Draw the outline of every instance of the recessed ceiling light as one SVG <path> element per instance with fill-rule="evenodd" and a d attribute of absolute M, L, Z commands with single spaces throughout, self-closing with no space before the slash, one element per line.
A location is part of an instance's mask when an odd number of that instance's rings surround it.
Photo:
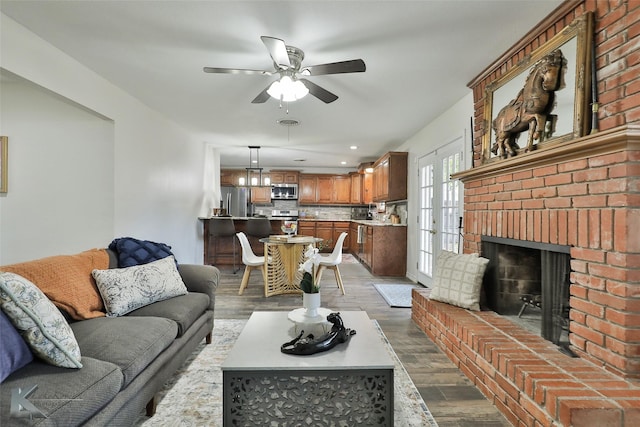
<path fill-rule="evenodd" d="M 342 166 L 343 165 L 346 165 L 348 163 L 345 161 L 341 161 Z"/>
<path fill-rule="evenodd" d="M 349 147 L 351 148 L 349 149 L 353 150 L 357 150 L 358 148 L 358 146 L 353 145 Z"/>

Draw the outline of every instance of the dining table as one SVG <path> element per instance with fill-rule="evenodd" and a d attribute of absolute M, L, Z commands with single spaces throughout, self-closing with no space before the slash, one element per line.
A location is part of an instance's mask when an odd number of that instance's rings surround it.
<path fill-rule="evenodd" d="M 315 248 L 317 243 L 324 239 L 311 236 L 305 236 L 273 235 L 259 240 L 264 245 L 265 267 L 265 296 L 269 296 L 282 294 L 301 293 L 300 282 L 304 273 L 300 269 L 300 265 L 306 261 L 305 253 L 309 245 Z"/>

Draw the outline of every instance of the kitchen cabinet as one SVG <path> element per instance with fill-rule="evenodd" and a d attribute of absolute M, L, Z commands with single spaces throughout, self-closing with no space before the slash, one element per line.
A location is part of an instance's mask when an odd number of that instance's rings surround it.
<path fill-rule="evenodd" d="M 301 173 L 299 180 L 299 189 L 298 200 L 300 204 L 313 204 L 317 203 L 316 195 L 317 181 L 316 176 L 312 175 L 302 175 Z"/>
<path fill-rule="evenodd" d="M 269 173 L 272 184 L 279 184 L 283 183 L 290 184 L 299 184 L 299 171 L 288 171 L 270 170 Z"/>
<path fill-rule="evenodd" d="M 362 204 L 369 204 L 373 203 L 373 173 L 364 173 L 362 178 L 363 182 L 362 187 Z"/>
<path fill-rule="evenodd" d="M 251 203 L 262 204 L 271 203 L 271 186 L 256 186 L 250 187 L 251 193 Z"/>
<path fill-rule="evenodd" d="M 351 204 L 351 179 L 349 175 L 309 174 L 301 174 L 299 180 L 299 194 L 298 199 L 300 204 Z"/>
<path fill-rule="evenodd" d="M 300 220 L 298 221 L 298 225 L 297 234 L 299 235 L 315 237 L 315 233 L 316 225 L 315 221 L 310 221 L 306 220 L 302 221 Z"/>
<path fill-rule="evenodd" d="M 334 183 L 333 176 L 327 175 L 316 176 L 317 183 L 316 186 L 316 202 L 318 203 L 331 204 L 334 200 L 334 189 L 333 187 Z"/>
<path fill-rule="evenodd" d="M 358 255 L 359 245 L 357 238 L 358 234 L 358 224 L 354 222 L 350 222 L 349 227 L 349 240 L 348 251 L 353 254 Z"/>
<path fill-rule="evenodd" d="M 338 238 L 342 232 L 347 232 L 348 234 L 343 243 L 342 247 L 343 251 L 349 251 L 349 245 L 351 237 L 349 228 L 350 222 L 348 221 L 333 222 L 333 242 L 337 242 Z M 335 248 L 335 244 L 332 244 L 332 250 L 334 246 Z"/>
<path fill-rule="evenodd" d="M 363 182 L 363 175 L 357 172 L 353 172 L 349 174 L 351 182 L 351 186 L 350 203 L 353 204 L 363 204 L 363 196 L 362 192 Z"/>
<path fill-rule="evenodd" d="M 403 200 L 407 200 L 407 170 L 408 152 L 388 152 L 374 163 L 373 182 L 373 202 L 381 202 Z"/>
<path fill-rule="evenodd" d="M 367 267 L 371 268 L 372 261 L 373 245 L 373 226 L 365 226 L 363 233 L 363 255 L 362 260 Z"/>
<path fill-rule="evenodd" d="M 351 204 L 351 177 L 347 175 L 337 175 L 333 177 L 333 198 L 332 203 L 341 204 Z"/>
<path fill-rule="evenodd" d="M 332 252 L 335 243 L 342 232 L 350 233 L 350 221 L 320 221 L 300 220 L 298 223 L 298 234 L 300 235 L 317 237 L 324 240 L 318 244 L 322 252 Z M 350 236 L 349 233 L 343 244 L 343 251 L 349 251 L 349 240 Z"/>
<path fill-rule="evenodd" d="M 246 180 L 246 170 L 227 169 L 223 169 L 220 173 L 220 184 L 223 186 L 236 186 L 240 185 L 239 182 L 239 178 L 243 176 Z"/>
<path fill-rule="evenodd" d="M 407 258 L 406 247 L 407 239 L 406 232 L 407 228 L 403 226 L 390 226 L 362 225 L 363 229 L 363 244 L 357 245 L 359 250 L 355 253 L 365 266 L 376 276 L 405 276 Z"/>
<path fill-rule="evenodd" d="M 332 252 L 334 243 L 333 222 L 329 221 L 317 221 L 316 224 L 315 236 L 324 240 L 318 244 L 321 248 L 321 252 Z"/>
<path fill-rule="evenodd" d="M 251 184 L 247 180 L 247 169 L 222 169 L 220 173 L 220 186 L 245 186 Z M 266 173 L 262 173 L 261 176 L 263 185 L 269 180 L 270 176 Z M 260 175 L 257 173 L 253 173 L 249 178 L 255 178 L 259 181 Z"/>

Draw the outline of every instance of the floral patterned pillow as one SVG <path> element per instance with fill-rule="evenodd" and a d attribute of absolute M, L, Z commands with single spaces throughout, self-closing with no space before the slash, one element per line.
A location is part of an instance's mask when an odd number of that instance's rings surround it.
<path fill-rule="evenodd" d="M 36 355 L 45 361 L 56 366 L 71 368 L 82 368 L 80 349 L 72 330 L 58 309 L 44 294 L 40 289 L 28 280 L 14 273 L 5 272 L 0 274 L 0 306 L 5 313 Z"/>
<path fill-rule="evenodd" d="M 108 316 L 121 316 L 141 307 L 187 293 L 186 287 L 176 267 L 174 256 L 169 256 L 162 259 L 142 265 L 104 270 L 93 270 L 92 274 L 102 297 Z"/>

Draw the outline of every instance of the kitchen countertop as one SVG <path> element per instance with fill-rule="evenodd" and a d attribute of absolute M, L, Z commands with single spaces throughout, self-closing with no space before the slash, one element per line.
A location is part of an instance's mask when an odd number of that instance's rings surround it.
<path fill-rule="evenodd" d="M 344 219 L 334 218 L 336 219 L 324 218 L 299 218 L 298 221 L 301 222 L 307 221 L 322 222 L 352 222 L 363 225 L 376 226 L 399 226 L 406 227 L 406 224 L 393 224 L 387 220 L 387 222 L 376 220 L 364 220 Z M 221 219 L 231 218 L 235 220 L 247 220 L 254 217 L 219 217 L 213 216 L 211 217 L 199 217 L 200 220 Z M 283 218 L 279 217 L 266 217 L 270 220 L 283 220 Z"/>
<path fill-rule="evenodd" d="M 367 220 L 345 219 L 341 219 L 319 218 L 299 218 L 298 222 L 305 221 L 311 221 L 320 222 L 324 221 L 331 222 L 340 222 L 342 221 L 347 222 L 351 222 L 364 225 L 375 226 L 406 226 L 406 224 L 393 224 L 389 221 L 386 222 L 377 220 Z"/>
<path fill-rule="evenodd" d="M 211 216 L 209 217 L 199 217 L 200 220 L 222 219 L 226 219 L 231 218 L 235 220 L 245 220 L 257 218 L 262 218 L 260 217 L 250 217 L 224 216 L 218 217 L 220 216 Z M 267 219 L 272 220 L 285 220 L 285 218 L 281 217 L 266 217 Z"/>

